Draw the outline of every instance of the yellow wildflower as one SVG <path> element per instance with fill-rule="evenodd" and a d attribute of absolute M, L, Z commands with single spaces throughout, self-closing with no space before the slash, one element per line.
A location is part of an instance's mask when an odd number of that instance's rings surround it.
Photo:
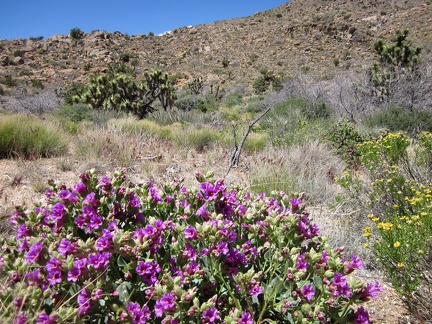
<path fill-rule="evenodd" d="M 399 248 L 400 246 L 401 245 L 399 241 L 397 241 L 392 245 L 396 248 Z"/>
<path fill-rule="evenodd" d="M 379 228 L 377 229 L 383 229 L 385 231 L 389 231 L 393 229 L 393 224 L 389 222 L 382 222 L 380 223 L 379 223 L 377 227 Z"/>
<path fill-rule="evenodd" d="M 403 265 L 405 264 L 400 262 L 397 264 L 398 268 L 404 268 L 405 265 Z"/>

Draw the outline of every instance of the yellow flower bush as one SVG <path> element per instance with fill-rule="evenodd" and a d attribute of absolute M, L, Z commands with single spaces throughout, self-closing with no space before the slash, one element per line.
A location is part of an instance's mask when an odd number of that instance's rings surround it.
<path fill-rule="evenodd" d="M 349 172 L 338 179 L 338 183 L 349 192 L 352 198 L 358 199 L 360 206 L 369 210 L 368 218 L 371 224 L 363 229 L 363 235 L 368 241 L 364 246 L 370 247 L 374 253 L 396 289 L 409 301 L 414 298 L 423 283 L 423 274 L 430 269 L 424 269 L 418 264 L 430 264 L 431 260 L 424 262 L 424 257 L 432 255 L 430 249 L 432 242 L 432 133 L 423 132 L 415 139 L 408 138 L 407 133 L 385 133 L 378 139 L 364 142 L 358 146 L 360 157 L 364 172 Z"/>

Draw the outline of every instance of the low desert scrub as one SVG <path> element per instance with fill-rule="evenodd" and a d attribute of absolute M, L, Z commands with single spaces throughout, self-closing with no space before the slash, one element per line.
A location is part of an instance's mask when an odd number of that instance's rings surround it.
<path fill-rule="evenodd" d="M 156 137 L 165 140 L 170 140 L 174 137 L 174 133 L 182 126 L 180 124 L 168 125 L 165 126 L 157 124 L 156 122 L 147 119 L 139 120 L 133 117 L 129 117 L 127 118 L 115 119 L 108 121 L 108 126 L 110 129 L 123 131 L 126 135 L 127 133 L 131 134 L 142 135 L 153 137 Z"/>
<path fill-rule="evenodd" d="M 206 150 L 210 148 L 215 144 L 221 141 L 223 134 L 222 132 L 206 126 L 200 127 L 196 127 L 192 124 L 191 126 L 182 128 L 181 130 L 174 135 L 174 141 L 181 146 L 186 147 L 192 147 L 198 151 L 202 151 Z"/>
<path fill-rule="evenodd" d="M 35 158 L 56 156 L 65 154 L 67 150 L 67 142 L 65 136 L 51 125 L 37 118 L 23 115 L 0 115 L 0 158 L 11 158 L 16 157 L 28 159 Z"/>
<path fill-rule="evenodd" d="M 166 110 L 168 111 L 158 110 L 151 114 L 148 119 L 155 122 L 160 125 L 170 125 L 178 123 L 183 124 L 192 124 L 196 125 L 213 124 L 220 124 L 221 122 L 218 114 L 214 112 L 209 112 L 205 113 L 198 110 L 185 111 L 179 109 L 175 110 Z"/>

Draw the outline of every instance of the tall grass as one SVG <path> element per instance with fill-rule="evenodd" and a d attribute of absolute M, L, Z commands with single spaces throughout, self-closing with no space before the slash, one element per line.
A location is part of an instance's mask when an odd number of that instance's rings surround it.
<path fill-rule="evenodd" d="M 57 129 L 52 125 L 38 118 L 24 115 L 0 115 L 0 158 L 10 158 L 17 157 L 27 159 L 43 157 L 47 157 L 58 156 L 66 153 L 68 145 L 66 137 Z"/>
<path fill-rule="evenodd" d="M 144 135 L 134 134 L 129 134 L 120 130 L 116 130 L 99 127 L 88 128 L 76 137 L 74 145 L 75 147 L 74 152 L 77 159 L 91 163 L 92 162 L 104 162 L 113 167 L 132 167 L 140 155 L 140 150 L 146 141 Z"/>
<path fill-rule="evenodd" d="M 261 152 L 254 157 L 255 163 L 251 165 L 250 180 L 251 189 L 255 192 L 265 192 L 268 194 L 275 190 L 282 190 L 288 193 L 297 192 L 306 192 L 309 203 L 316 205 L 325 204 L 330 202 L 336 194 L 337 188 L 333 181 L 334 176 L 342 172 L 345 166 L 343 162 L 324 144 L 317 140 L 310 140 L 302 144 L 292 146 L 288 148 L 280 149 L 272 148 Z"/>

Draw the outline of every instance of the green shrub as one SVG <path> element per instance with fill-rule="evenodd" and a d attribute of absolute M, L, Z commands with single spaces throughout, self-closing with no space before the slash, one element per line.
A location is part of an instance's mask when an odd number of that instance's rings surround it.
<path fill-rule="evenodd" d="M 38 36 L 36 37 L 29 37 L 29 40 L 36 41 L 41 41 L 45 38 L 42 36 Z"/>
<path fill-rule="evenodd" d="M 178 97 L 175 102 L 175 106 L 180 109 L 185 111 L 198 110 L 202 112 L 211 112 L 217 110 L 218 104 L 216 99 L 213 95 L 209 94 L 201 94 L 197 95 L 185 93 Z"/>
<path fill-rule="evenodd" d="M 75 40 L 79 40 L 83 38 L 84 36 L 84 32 L 80 29 L 76 27 L 70 30 L 70 37 Z"/>
<path fill-rule="evenodd" d="M 358 150 L 359 145 L 364 142 L 371 139 L 371 135 L 360 132 L 352 123 L 348 122 L 340 122 L 328 133 L 326 135 L 326 139 L 334 149 L 336 149 L 337 154 L 341 156 L 349 165 L 353 166 L 357 166 L 360 162 L 360 157 L 361 155 Z"/>
<path fill-rule="evenodd" d="M 236 105 L 240 105 L 243 101 L 243 99 L 241 95 L 237 93 L 231 93 L 226 97 L 224 101 L 224 105 L 230 108 L 236 106 Z"/>
<path fill-rule="evenodd" d="M 130 61 L 130 57 L 131 57 L 129 53 L 122 53 L 120 56 L 120 60 L 126 63 L 128 63 Z"/>
<path fill-rule="evenodd" d="M 270 83 L 266 81 L 266 79 L 262 76 L 260 77 L 259 77 L 254 81 L 253 86 L 254 89 L 256 94 L 262 94 L 268 90 L 270 85 Z"/>
<path fill-rule="evenodd" d="M 4 84 L 9 87 L 13 87 L 17 86 L 17 81 L 13 79 L 14 78 L 10 75 L 5 75 L 4 80 Z"/>
<path fill-rule="evenodd" d="M 74 122 L 79 122 L 85 120 L 91 121 L 92 119 L 92 111 L 93 111 L 89 106 L 82 104 L 76 104 L 74 105 L 67 105 L 63 106 L 56 110 L 55 115 L 58 117 Z"/>
<path fill-rule="evenodd" d="M 299 144 L 306 141 L 306 140 L 320 136 L 328 130 L 330 121 L 326 119 L 316 117 L 312 118 L 312 113 L 318 113 L 314 111 L 319 106 L 302 99 L 290 98 L 275 105 L 264 117 L 258 125 L 269 134 L 272 144 L 276 146 L 289 146 L 295 144 Z"/>
<path fill-rule="evenodd" d="M 432 132 L 432 112 L 424 110 L 416 110 L 410 111 L 402 107 L 394 106 L 390 106 L 388 109 L 374 113 L 374 114 L 367 117 L 364 121 L 365 124 L 370 127 L 378 127 L 385 128 L 392 132 L 405 131 L 412 134 L 418 133 L 422 130 Z"/>
<path fill-rule="evenodd" d="M 66 153 L 67 147 L 66 140 L 63 135 L 56 130 L 49 127 L 42 121 L 34 117 L 19 115 L 0 115 L 0 158 L 7 158 L 18 157 L 28 159 L 33 158 L 57 156 Z"/>
<path fill-rule="evenodd" d="M 41 80 L 37 79 L 31 79 L 31 86 L 36 89 L 44 89 L 44 86 Z"/>
<path fill-rule="evenodd" d="M 1 239 L 2 248 L 1 252 L 3 284 L 0 299 L 3 309 L 0 318 L 5 323 L 15 321 L 74 323 L 228 323 L 369 323 L 368 313 L 364 308 L 355 306 L 376 297 L 382 290 L 378 282 L 365 284 L 349 275 L 364 266 L 357 256 L 343 256 L 343 249 L 331 249 L 299 199 L 280 191 L 273 197 L 252 195 L 241 188 L 227 188 L 222 180 L 213 181 L 210 176 L 195 175 L 200 184 L 198 188 L 186 188 L 181 181 L 175 181 L 159 189 L 149 181 L 139 186 L 129 182 L 123 171 L 99 178 L 91 170 L 81 175 L 78 184 L 71 188 L 52 182 L 47 201 L 30 208 L 18 207 L 11 218 L 17 233 L 8 240 Z"/>
<path fill-rule="evenodd" d="M 176 134 L 175 141 L 184 146 L 189 147 L 193 147 L 198 151 L 202 151 L 210 147 L 216 143 L 221 139 L 221 135 L 220 131 L 215 130 L 209 127 L 203 127 L 197 128 L 193 127 L 189 127 Z"/>
<path fill-rule="evenodd" d="M 16 50 L 13 52 L 13 56 L 16 57 L 23 57 L 25 53 L 25 51 L 23 50 Z"/>

